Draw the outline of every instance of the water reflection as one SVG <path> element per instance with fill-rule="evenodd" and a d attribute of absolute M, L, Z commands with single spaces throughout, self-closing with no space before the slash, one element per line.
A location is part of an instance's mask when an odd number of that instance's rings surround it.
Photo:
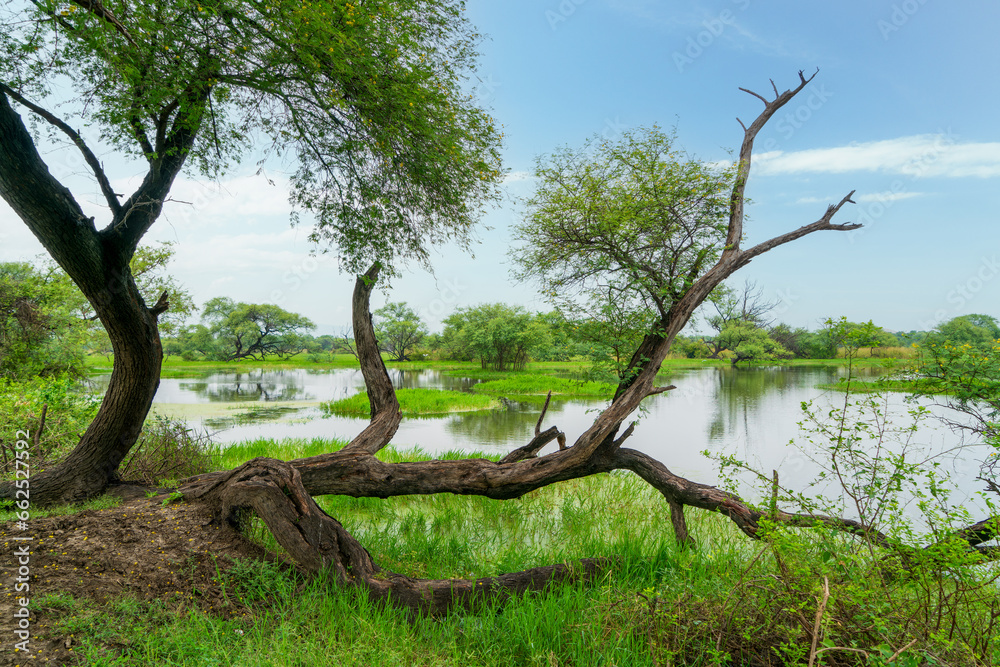
<path fill-rule="evenodd" d="M 805 479 L 815 475 L 814 467 L 790 441 L 803 441 L 797 425 L 803 418 L 801 403 L 810 400 L 823 414 L 844 396 L 821 389 L 816 385 L 834 382 L 846 372 L 843 368 L 820 366 L 738 369 L 711 367 L 671 372 L 670 380 L 678 389 L 649 399 L 633 418 L 640 422 L 626 445 L 649 454 L 664 462 L 673 472 L 716 484 L 715 464 L 701 452 L 733 454 L 767 472 L 776 467 Z M 360 370 L 291 370 L 209 374 L 201 379 L 163 379 L 154 402 L 156 410 L 186 418 L 193 427 L 213 430 L 216 440 L 225 443 L 254 438 L 318 437 L 350 439 L 365 427 L 367 420 L 341 417 L 324 418 L 317 404 L 364 390 Z M 432 455 L 452 450 L 506 452 L 529 441 L 540 412 L 540 405 L 513 403 L 500 410 L 404 419 L 393 441 L 398 447 L 419 446 Z M 604 404 L 601 400 L 553 400 L 542 428 L 556 425 L 567 434 L 570 443 L 588 427 Z M 437 370 L 389 370 L 396 388 L 432 388 L 468 390 L 476 381 L 447 375 Z M 956 437 L 931 423 L 920 431 L 919 438 L 936 448 L 946 447 Z M 974 469 L 963 465 L 958 477 L 974 480 Z M 891 409 L 902 415 L 908 406 L 897 400 Z"/>

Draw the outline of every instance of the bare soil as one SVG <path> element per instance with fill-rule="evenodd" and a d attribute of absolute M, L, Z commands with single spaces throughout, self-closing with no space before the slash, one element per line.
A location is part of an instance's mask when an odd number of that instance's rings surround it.
<path fill-rule="evenodd" d="M 43 596 L 60 593 L 101 604 L 126 596 L 149 600 L 161 599 L 178 612 L 194 606 L 211 613 L 227 616 L 246 613 L 246 609 L 219 585 L 219 575 L 232 566 L 233 558 L 273 558 L 267 552 L 228 526 L 213 525 L 208 511 L 203 506 L 177 502 L 163 505 L 166 495 L 149 498 L 134 489 L 125 491 L 129 499 L 117 508 L 29 520 L 26 531 L 10 522 L 0 525 L 0 636 L 0 665 L 48 665 L 81 664 L 74 656 L 74 637 L 59 636 L 54 626 L 65 611 L 45 605 Z M 22 596 L 34 600 L 30 615 L 30 657 L 15 649 L 17 620 L 14 616 Z M 23 544 L 29 544 L 29 592 L 15 592 L 20 564 L 15 551 Z"/>

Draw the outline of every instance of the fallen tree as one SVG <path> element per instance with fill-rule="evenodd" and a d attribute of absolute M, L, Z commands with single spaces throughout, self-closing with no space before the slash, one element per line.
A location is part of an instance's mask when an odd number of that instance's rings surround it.
<path fill-rule="evenodd" d="M 821 525 L 867 538 L 877 545 L 898 551 L 904 549 L 874 528 L 849 518 L 758 509 L 734 494 L 675 475 L 664 464 L 643 453 L 623 447 L 636 425 L 620 428 L 645 398 L 670 390 L 674 386 L 656 386 L 655 377 L 675 337 L 699 306 L 724 279 L 762 253 L 817 231 L 844 231 L 859 228 L 857 224 L 836 224 L 831 220 L 852 198 L 850 192 L 814 222 L 743 250 L 743 204 L 754 139 L 767 120 L 810 82 L 801 72 L 798 86 L 768 99 L 747 90 L 766 104 L 762 113 L 745 130 L 729 201 L 728 221 L 715 265 L 706 268 L 695 262 L 683 289 L 675 291 L 661 309 L 659 320 L 633 355 L 628 376 L 619 386 L 611 403 L 570 446 L 557 426 L 543 430 L 544 408 L 532 440 L 499 461 L 476 459 L 386 463 L 374 456 L 390 442 L 400 422 L 399 406 L 378 350 L 369 313 L 369 296 L 380 272 L 377 264 L 357 280 L 353 300 L 354 335 L 371 405 L 371 424 L 340 451 L 284 463 L 268 459 L 255 459 L 234 470 L 197 476 L 184 481 L 179 490 L 187 500 L 211 504 L 217 520 L 237 523 L 248 508 L 261 517 L 287 552 L 308 572 L 331 568 L 344 585 L 365 587 L 375 599 L 389 598 L 407 608 L 436 612 L 491 596 L 541 587 L 550 581 L 594 574 L 604 563 L 590 560 L 572 566 L 558 565 L 481 580 L 421 580 L 381 571 L 368 552 L 310 498 L 325 494 L 384 498 L 401 495 L 449 493 L 508 500 L 557 482 L 615 470 L 631 470 L 661 493 L 670 508 L 675 537 L 682 542 L 694 541 L 685 523 L 685 506 L 724 514 L 752 539 L 764 536 L 764 521 L 802 527 Z M 996 536 L 996 522 L 987 520 L 961 531 L 957 536 L 986 555 L 992 551 L 980 545 Z M 540 456 L 541 449 L 556 441 L 558 450 Z"/>

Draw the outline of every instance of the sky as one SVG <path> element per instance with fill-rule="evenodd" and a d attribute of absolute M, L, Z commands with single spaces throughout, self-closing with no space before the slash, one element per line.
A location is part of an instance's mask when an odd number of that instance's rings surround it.
<path fill-rule="evenodd" d="M 484 37 L 478 71 L 467 85 L 504 127 L 505 197 L 501 205 L 485 213 L 472 256 L 454 247 L 441 247 L 432 254 L 433 274 L 412 266 L 373 299 L 373 309 L 388 301 L 406 301 L 436 330 L 453 309 L 497 300 L 548 311 L 535 285 L 514 282 L 508 258 L 510 227 L 522 212 L 518 200 L 532 194 L 534 161 L 561 146 L 579 146 L 595 135 L 613 138 L 625 130 L 654 124 L 675 129 L 680 147 L 706 161 L 732 160 L 743 137 L 737 118 L 749 123 L 764 107 L 742 87 L 769 96 L 797 85 L 799 71 L 818 74 L 758 135 L 749 184 L 745 247 L 814 221 L 852 189 L 856 204 L 841 209 L 834 221 L 863 223 L 857 232 L 820 232 L 761 255 L 729 281 L 734 287 L 752 279 L 777 306 L 776 320 L 815 330 L 826 317 L 872 320 L 890 330 L 928 329 L 955 316 L 974 312 L 1000 316 L 1000 130 L 998 126 L 1000 49 L 994 34 L 1000 22 L 1000 3 L 984 0 L 947 3 L 941 0 L 810 2 L 743 0 L 668 2 L 645 0 L 468 0 L 467 15 Z M 171 272 L 200 303 L 218 295 L 249 302 L 269 302 L 310 317 L 322 333 L 336 333 L 348 327 L 353 277 L 339 272 L 334 253 L 317 254 L 306 226 L 290 226 L 287 180 L 278 166 L 259 173 L 252 159 L 219 182 L 182 178 L 146 240 L 176 243 Z M 108 216 L 77 154 L 58 151 L 46 156 L 53 173 L 66 180 L 98 224 Z M 0 202 L 0 261 L 30 261 L 45 252 L 10 209 Z M 103 154 L 117 188 L 135 187 L 140 169 Z"/>

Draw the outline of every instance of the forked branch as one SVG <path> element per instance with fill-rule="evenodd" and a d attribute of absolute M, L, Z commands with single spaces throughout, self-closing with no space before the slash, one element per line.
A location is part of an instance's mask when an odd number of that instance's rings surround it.
<path fill-rule="evenodd" d="M 0 83 L 0 90 L 8 96 L 46 121 L 64 133 L 77 146 L 94 175 L 109 207 L 114 215 L 118 215 L 121 211 L 121 205 L 100 162 L 80 135 L 65 122 L 47 110 L 32 102 L 4 84 Z"/>

